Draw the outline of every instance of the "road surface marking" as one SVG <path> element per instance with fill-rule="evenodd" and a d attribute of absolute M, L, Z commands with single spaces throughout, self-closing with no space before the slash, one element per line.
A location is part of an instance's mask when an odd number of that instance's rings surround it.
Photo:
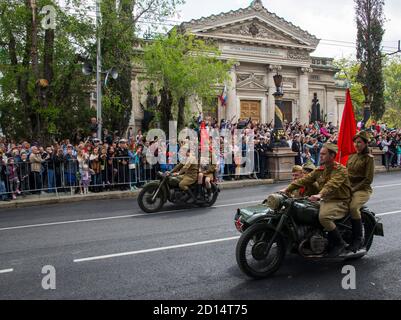
<path fill-rule="evenodd" d="M 34 228 L 51 226 L 62 225 L 82 223 L 94 222 L 123 219 L 134 218 L 147 216 L 158 215 L 169 213 L 175 213 L 189 210 L 187 209 L 174 210 L 168 211 L 164 211 L 153 214 L 145 214 L 125 215 L 121 216 L 109 217 L 89 219 L 80 220 L 66 221 L 49 223 L 37 224 L 18 226 L 12 227 L 0 228 L 0 231 L 5 231 L 21 229 Z M 219 208 L 230 207 L 256 203 L 260 203 L 264 200 L 259 200 L 257 201 L 246 202 L 223 205 L 213 206 L 215 209 Z"/>
<path fill-rule="evenodd" d="M 80 259 L 75 259 L 74 262 L 76 263 L 103 260 L 120 257 L 136 255 L 140 254 L 156 252 L 169 250 L 197 246 L 222 242 L 226 242 L 240 239 L 240 235 L 236 237 L 226 238 L 222 239 L 210 240 L 208 241 L 191 243 L 166 247 L 156 248 L 152 249 L 135 251 L 119 253 L 100 256 L 86 258 Z M 397 214 L 401 213 L 401 211 L 395 211 L 391 212 L 383 213 L 375 215 L 378 217 L 390 215 Z"/>
<path fill-rule="evenodd" d="M 401 186 L 401 184 L 392 184 L 390 185 L 385 185 L 373 187 L 373 189 L 384 188 L 388 188 L 392 187 Z"/>
<path fill-rule="evenodd" d="M 19 229 L 33 228 L 49 226 L 61 225 L 88 222 L 102 221 L 118 219 L 132 218 L 133 217 L 143 216 L 146 214 L 140 214 L 136 215 L 131 215 L 123 216 L 109 217 L 93 219 L 80 220 L 68 221 L 61 222 L 47 223 L 30 225 L 18 226 L 13 227 L 1 228 L 0 231 L 12 230 Z"/>
<path fill-rule="evenodd" d="M 48 223 L 28 225 L 18 226 L 12 227 L 0 228 L 0 232 L 3 231 L 15 230 L 22 229 L 43 227 L 52 226 L 72 224 L 83 223 L 95 222 L 111 220 L 115 220 L 132 218 L 164 214 L 169 213 L 175 213 L 185 211 L 189 209 L 181 209 L 177 210 L 164 211 L 152 214 L 144 214 L 126 215 L 113 217 L 109 217 L 90 219 L 67 221 Z M 220 208 L 229 207 L 233 207 L 243 205 L 252 204 L 256 204 L 261 203 L 265 199 L 253 201 L 229 204 L 213 206 L 212 208 L 216 209 Z M 374 187 L 375 188 L 384 188 L 397 186 L 401 186 L 401 184 L 393 184 L 389 185 L 386 185 Z M 401 212 L 395 212 L 382 215 L 386 215 L 393 214 Z"/>
<path fill-rule="evenodd" d="M 87 262 L 92 261 L 109 259 L 119 257 L 136 255 L 146 253 L 156 252 L 176 249 L 181 248 L 191 247 L 204 245 L 230 241 L 237 240 L 241 237 L 237 236 L 235 237 L 212 240 L 200 242 L 193 243 L 189 243 L 180 245 L 171 246 L 144 250 L 128 252 L 113 254 L 101 256 L 78 259 L 74 260 L 75 263 Z"/>
<path fill-rule="evenodd" d="M 13 269 L 3 269 L 5 270 L 0 270 L 0 274 L 9 273 L 13 272 L 15 270 Z"/>
<path fill-rule="evenodd" d="M 376 216 L 380 217 L 383 216 L 398 214 L 400 214 L 401 212 L 401 211 L 392 211 L 394 212 L 390 212 L 378 214 Z"/>

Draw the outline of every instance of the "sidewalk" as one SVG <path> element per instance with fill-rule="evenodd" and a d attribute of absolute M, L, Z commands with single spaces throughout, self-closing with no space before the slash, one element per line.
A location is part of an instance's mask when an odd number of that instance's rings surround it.
<path fill-rule="evenodd" d="M 86 195 L 73 195 L 61 193 L 57 195 L 49 195 L 51 194 L 29 196 L 25 198 L 11 201 L 9 202 L 0 202 L 0 210 L 14 208 L 22 208 L 27 207 L 47 205 L 87 201 L 102 200 L 125 199 L 136 199 L 141 191 L 139 190 L 133 192 L 129 191 L 118 191 L 97 193 L 93 193 Z M 234 189 L 264 185 L 270 185 L 274 183 L 274 180 L 269 179 L 263 180 L 258 180 L 255 179 L 251 180 L 227 181 L 218 184 L 221 190 Z"/>

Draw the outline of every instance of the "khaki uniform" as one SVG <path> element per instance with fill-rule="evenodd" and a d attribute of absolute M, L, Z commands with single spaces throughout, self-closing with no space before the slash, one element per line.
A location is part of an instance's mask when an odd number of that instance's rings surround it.
<path fill-rule="evenodd" d="M 179 186 L 181 190 L 186 191 L 190 188 L 189 187 L 197 182 L 199 166 L 198 166 L 196 158 L 192 156 L 191 156 L 186 159 L 185 163 L 181 163 L 176 166 L 170 173 L 174 173 L 178 172 L 180 181 Z"/>
<path fill-rule="evenodd" d="M 351 197 L 351 186 L 348 175 L 347 168 L 338 163 L 334 163 L 333 165 L 320 167 L 304 178 L 294 182 L 288 187 L 287 191 L 290 193 L 295 190 L 303 187 L 312 186 L 315 182 L 319 193 L 322 195 L 322 200 L 320 206 L 319 220 L 321 224 L 326 230 L 330 232 L 336 229 L 335 221 L 343 218 L 348 214 Z"/>
<path fill-rule="evenodd" d="M 215 177 L 215 173 L 217 169 L 217 166 L 214 164 L 209 164 L 207 165 L 202 165 L 201 168 L 201 173 L 202 173 L 204 178 L 210 178 L 212 182 L 213 181 Z"/>
<path fill-rule="evenodd" d="M 316 195 L 320 192 L 319 191 L 317 183 L 313 183 L 312 185 L 309 185 L 293 191 L 290 194 L 292 198 L 298 198 L 309 197 L 315 195 Z"/>
<path fill-rule="evenodd" d="M 369 200 L 371 196 L 373 191 L 371 185 L 373 183 L 374 175 L 374 157 L 369 154 L 353 154 L 349 159 L 347 165 L 350 180 L 352 189 L 352 199 L 350 205 L 350 212 L 353 220 L 361 220 L 361 214 L 360 210 Z"/>

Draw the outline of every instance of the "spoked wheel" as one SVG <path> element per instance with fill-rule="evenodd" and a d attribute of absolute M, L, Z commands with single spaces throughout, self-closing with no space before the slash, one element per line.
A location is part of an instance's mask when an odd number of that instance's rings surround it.
<path fill-rule="evenodd" d="M 364 242 L 361 249 L 367 251 L 365 252 L 369 252 L 373 242 L 373 237 L 374 225 L 371 220 L 366 213 L 363 212 L 361 213 L 362 217 L 362 222 L 363 226 L 362 231 L 363 240 Z M 349 217 L 344 224 L 344 225 L 348 227 L 346 231 L 342 234 L 343 239 L 348 243 L 352 243 L 352 227 L 351 218 Z M 353 260 L 362 258 L 364 255 L 359 256 L 357 255 Z"/>
<path fill-rule="evenodd" d="M 163 194 L 161 191 L 155 198 L 155 193 L 157 192 L 159 185 L 153 184 L 152 185 L 148 185 L 143 188 L 138 197 L 138 203 L 140 207 L 144 212 L 149 213 L 153 213 L 157 212 L 162 208 L 164 204 Z"/>
<path fill-rule="evenodd" d="M 236 257 L 238 265 L 243 272 L 250 277 L 257 279 L 265 278 L 275 273 L 280 267 L 284 259 L 286 251 L 285 247 L 285 243 L 283 239 L 280 235 L 276 236 L 272 243 L 271 242 L 275 232 L 264 224 L 256 224 L 248 229 L 241 237 L 237 245 L 236 252 Z"/>
<path fill-rule="evenodd" d="M 209 196 L 209 201 L 207 201 L 201 204 L 202 207 L 211 207 L 216 203 L 219 193 L 218 187 L 214 184 L 212 184 L 212 188 L 211 193 Z"/>

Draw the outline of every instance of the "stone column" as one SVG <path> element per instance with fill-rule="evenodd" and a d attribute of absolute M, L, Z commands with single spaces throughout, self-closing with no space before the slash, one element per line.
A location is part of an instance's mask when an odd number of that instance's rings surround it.
<path fill-rule="evenodd" d="M 238 65 L 237 63 L 230 71 L 230 81 L 228 85 L 227 86 L 227 97 L 228 95 L 226 110 L 226 120 L 232 120 L 232 118 L 234 122 L 238 120 L 240 115 L 238 114 L 237 97 L 237 91 L 236 87 L 237 83 L 237 76 L 236 72 Z"/>
<path fill-rule="evenodd" d="M 326 106 L 327 112 L 327 122 L 332 122 L 334 126 L 337 122 L 336 112 L 336 109 L 337 103 L 335 99 L 335 93 L 334 89 L 328 88 L 327 91 L 327 108 Z"/>
<path fill-rule="evenodd" d="M 134 71 L 132 74 L 131 88 L 132 104 L 131 118 L 129 124 L 130 127 L 134 127 L 135 132 L 139 129 L 141 128 L 141 122 L 143 118 L 143 112 L 140 105 L 141 101 L 140 90 L 140 86 L 138 77 L 138 73 Z"/>
<path fill-rule="evenodd" d="M 267 69 L 267 81 L 268 91 L 267 96 L 268 94 L 267 101 L 267 120 L 266 118 L 267 123 L 272 123 L 272 126 L 274 126 L 275 110 L 275 98 L 273 94 L 276 92 L 276 89 L 273 77 L 280 71 L 282 70 L 282 67 L 278 65 L 269 65 Z"/>
<path fill-rule="evenodd" d="M 309 122 L 310 101 L 309 100 L 309 79 L 308 74 L 314 71 L 310 68 L 301 68 L 300 71 L 299 79 L 300 93 L 299 100 L 300 120 L 301 124 L 308 124 Z"/>

